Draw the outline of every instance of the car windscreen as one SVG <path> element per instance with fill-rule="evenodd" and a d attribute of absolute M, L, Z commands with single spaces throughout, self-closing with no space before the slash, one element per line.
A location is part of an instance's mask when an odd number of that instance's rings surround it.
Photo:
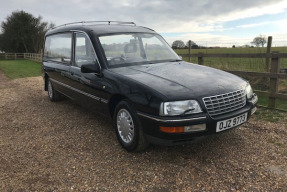
<path fill-rule="evenodd" d="M 126 34 L 117 34 L 105 36 L 100 36 L 99 38 L 107 60 L 109 68 L 120 67 L 124 66 L 146 64 L 151 64 L 169 61 L 176 61 L 181 60 L 179 57 L 171 48 L 160 35 L 156 34 L 148 33 L 130 33 Z"/>

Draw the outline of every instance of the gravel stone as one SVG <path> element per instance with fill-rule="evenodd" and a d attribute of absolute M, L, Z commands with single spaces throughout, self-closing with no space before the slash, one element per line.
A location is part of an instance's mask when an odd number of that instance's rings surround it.
<path fill-rule="evenodd" d="M 43 81 L 41 77 L 24 78 L 13 80 L 7 80 L 0 72 L 0 191 L 155 191 L 159 192 L 176 191 L 287 191 L 287 125 L 283 122 L 272 123 L 251 118 L 249 122 L 240 127 L 219 135 L 209 137 L 199 142 L 188 145 L 169 147 L 152 146 L 142 153 L 128 153 L 119 145 L 110 120 L 104 118 L 85 109 L 69 100 L 65 100 L 58 102 L 49 102 L 47 92 L 43 91 Z"/>

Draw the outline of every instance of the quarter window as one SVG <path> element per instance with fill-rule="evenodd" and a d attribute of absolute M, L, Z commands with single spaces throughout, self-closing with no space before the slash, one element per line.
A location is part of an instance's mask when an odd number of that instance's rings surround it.
<path fill-rule="evenodd" d="M 53 61 L 65 63 L 69 63 L 71 62 L 72 44 L 72 34 L 70 33 L 64 33 L 62 34 L 58 34 L 46 37 L 44 53 L 44 60 L 49 61 Z"/>
<path fill-rule="evenodd" d="M 75 65 L 79 67 L 84 64 L 91 64 L 96 63 L 96 59 L 94 50 L 92 45 L 89 39 L 85 34 L 81 33 L 76 33 L 75 44 Z"/>

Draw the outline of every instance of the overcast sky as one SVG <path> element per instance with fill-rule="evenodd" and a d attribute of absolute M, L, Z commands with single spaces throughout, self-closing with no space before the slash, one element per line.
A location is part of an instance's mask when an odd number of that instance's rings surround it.
<path fill-rule="evenodd" d="M 273 42 L 278 44 L 280 43 L 287 46 L 287 0 L 151 0 L 153 1 L 145 0 L 7 0 L 0 0 L 0 22 L 4 21 L 6 17 L 16 10 L 23 10 L 34 15 L 35 17 L 42 16 L 44 21 L 52 22 L 58 25 L 66 23 L 78 21 L 105 20 L 132 21 L 139 25 L 148 27 L 154 29 L 162 35 L 171 43 L 175 40 L 179 39 L 185 41 L 192 40 L 199 44 L 210 46 L 215 44 L 225 46 L 232 46 L 232 44 L 249 44 L 255 36 L 260 35 L 273 36 Z"/>

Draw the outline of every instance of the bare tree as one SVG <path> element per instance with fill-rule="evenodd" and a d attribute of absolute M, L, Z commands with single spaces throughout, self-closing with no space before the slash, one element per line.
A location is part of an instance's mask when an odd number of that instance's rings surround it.
<path fill-rule="evenodd" d="M 172 43 L 172 48 L 174 49 L 185 48 L 185 45 L 183 41 L 181 40 L 177 40 Z"/>
<path fill-rule="evenodd" d="M 262 47 L 267 43 L 266 36 L 261 35 L 256 37 L 255 37 L 251 43 L 252 44 L 256 45 L 257 47 L 261 46 Z"/>

